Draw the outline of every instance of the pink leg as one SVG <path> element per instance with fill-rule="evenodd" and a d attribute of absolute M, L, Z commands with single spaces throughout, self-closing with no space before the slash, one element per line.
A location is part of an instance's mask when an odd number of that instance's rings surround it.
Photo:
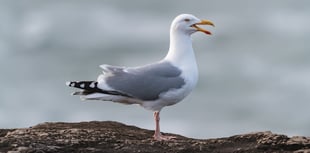
<path fill-rule="evenodd" d="M 158 141 L 165 140 L 170 140 L 175 138 L 177 137 L 169 136 L 165 136 L 160 133 L 160 124 L 159 126 L 160 116 L 159 117 L 160 112 L 159 111 L 155 111 L 157 112 L 154 112 L 154 117 L 156 125 L 155 130 L 154 136 L 153 136 L 155 140 L 160 140 Z"/>

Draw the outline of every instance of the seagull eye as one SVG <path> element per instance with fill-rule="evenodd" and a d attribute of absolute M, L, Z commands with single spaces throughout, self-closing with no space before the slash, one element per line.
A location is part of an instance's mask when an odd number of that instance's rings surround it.
<path fill-rule="evenodd" d="M 189 22 L 191 20 L 187 18 L 183 20 L 186 22 Z"/>

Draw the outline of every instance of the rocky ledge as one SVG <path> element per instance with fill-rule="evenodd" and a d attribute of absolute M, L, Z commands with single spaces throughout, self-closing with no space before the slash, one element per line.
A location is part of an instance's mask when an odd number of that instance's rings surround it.
<path fill-rule="evenodd" d="M 46 152 L 51 153 L 55 152 L 60 153 L 76 152 L 83 153 L 136 153 L 197 153 L 201 152 L 206 153 L 221 152 L 250 153 L 282 152 L 310 153 L 310 138 L 299 136 L 289 137 L 284 135 L 276 134 L 269 132 L 259 132 L 232 136 L 227 138 L 207 139 L 204 140 L 198 139 L 187 138 L 179 135 L 169 134 L 177 137 L 170 141 L 155 141 L 151 138 L 153 131 L 137 128 L 139 127 L 130 126 L 115 122 L 108 121 L 102 122 L 92 121 L 94 122 L 66 123 L 44 123 L 33 127 L 20 129 L 0 129 L 0 153 L 42 153 Z"/>

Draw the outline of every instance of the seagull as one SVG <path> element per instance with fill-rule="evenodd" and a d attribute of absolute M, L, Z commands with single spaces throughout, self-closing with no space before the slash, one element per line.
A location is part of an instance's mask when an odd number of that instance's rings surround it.
<path fill-rule="evenodd" d="M 103 73 L 99 75 L 96 81 L 72 81 L 66 82 L 66 86 L 82 89 L 81 91 L 74 92 L 73 95 L 79 95 L 82 100 L 95 100 L 110 101 L 125 104 L 137 104 L 145 108 L 154 112 L 155 126 L 155 131 L 153 138 L 160 141 L 173 139 L 176 137 L 162 135 L 160 131 L 160 127 L 159 123 L 160 119 L 160 112 L 163 107 L 174 105 L 182 100 L 193 90 L 197 83 L 198 77 L 198 71 L 194 52 L 192 45 L 191 35 L 196 32 L 202 32 L 211 36 L 211 32 L 200 27 L 197 25 L 208 25 L 215 26 L 210 20 L 202 20 L 190 14 L 180 14 L 172 22 L 170 29 L 170 45 L 167 55 L 160 61 L 142 66 L 134 67 L 125 67 L 108 65 L 104 64 L 99 66 L 103 69 Z"/>

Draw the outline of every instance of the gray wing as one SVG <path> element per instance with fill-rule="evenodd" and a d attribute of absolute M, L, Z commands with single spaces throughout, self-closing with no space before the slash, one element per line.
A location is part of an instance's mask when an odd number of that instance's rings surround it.
<path fill-rule="evenodd" d="M 182 87 L 185 83 L 184 79 L 180 76 L 182 71 L 168 62 L 159 62 L 156 63 L 136 68 L 127 68 L 110 66 L 106 65 L 102 66 L 104 70 L 104 72 L 108 74 L 105 78 L 105 82 L 112 88 L 117 91 L 141 100 L 154 100 L 158 99 L 160 94 L 167 91 L 171 89 L 177 89 Z"/>

